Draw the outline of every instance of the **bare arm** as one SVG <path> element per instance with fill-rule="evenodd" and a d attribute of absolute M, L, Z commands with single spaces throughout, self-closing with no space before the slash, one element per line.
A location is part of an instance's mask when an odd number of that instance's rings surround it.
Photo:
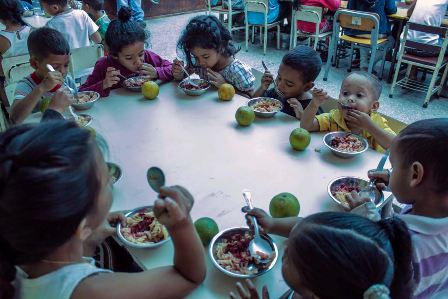
<path fill-rule="evenodd" d="M 301 117 L 300 126 L 300 127 L 305 129 L 310 132 L 314 132 L 319 131 L 320 127 L 318 122 L 315 116 L 318 111 L 320 105 L 313 100 L 312 100 L 308 106 L 305 109 Z"/>
<path fill-rule="evenodd" d="M 245 206 L 242 211 L 247 213 L 246 218 L 248 225 L 252 227 L 252 221 L 250 216 L 256 217 L 257 221 L 265 233 L 273 234 L 285 237 L 288 237 L 290 232 L 295 225 L 304 218 L 297 217 L 274 218 L 267 214 L 264 210 L 257 208 L 250 210 Z"/>
<path fill-rule="evenodd" d="M 30 93 L 24 98 L 20 100 L 15 101 L 12 106 L 10 116 L 13 123 L 18 124 L 22 123 L 32 112 L 34 108 L 37 104 L 42 96 L 46 91 L 40 86 L 38 86 Z"/>
<path fill-rule="evenodd" d="M 268 72 L 270 71 L 265 71 L 261 79 L 261 83 L 259 88 L 252 94 L 252 97 L 261 97 L 266 90 L 267 90 L 274 80 L 272 73 Z"/>
<path fill-rule="evenodd" d="M 414 0 L 411 4 L 408 10 L 407 15 L 408 17 L 412 17 L 411 16 L 415 8 L 417 1 L 418 0 Z"/>
<path fill-rule="evenodd" d="M 392 142 L 395 137 L 395 135 L 390 133 L 386 131 L 380 127 L 375 123 L 372 120 L 366 129 L 373 137 L 379 145 L 385 149 L 389 149 L 392 143 Z"/>
<path fill-rule="evenodd" d="M 97 44 L 100 44 L 102 40 L 100 33 L 97 31 L 90 36 L 90 40 Z"/>

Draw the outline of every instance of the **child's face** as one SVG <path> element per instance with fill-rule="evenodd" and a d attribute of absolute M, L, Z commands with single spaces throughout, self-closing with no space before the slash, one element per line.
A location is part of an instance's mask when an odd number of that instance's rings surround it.
<path fill-rule="evenodd" d="M 123 47 L 116 58 L 120 64 L 132 72 L 138 72 L 143 64 L 144 62 L 144 42 L 136 42 L 132 44 L 124 47 Z"/>
<path fill-rule="evenodd" d="M 214 68 L 217 64 L 221 56 L 215 49 L 207 49 L 196 47 L 191 50 L 191 52 L 195 60 L 197 65 L 201 66 L 203 68 L 210 68 L 210 69 Z"/>
<path fill-rule="evenodd" d="M 372 86 L 368 79 L 363 76 L 356 74 L 352 74 L 345 79 L 342 84 L 339 96 L 339 101 L 352 108 L 365 113 L 369 113 L 373 110 L 378 109 L 379 105 L 378 100 L 375 96 Z M 347 111 L 346 109 L 342 109 L 344 116 L 344 118 Z"/>
<path fill-rule="evenodd" d="M 87 14 L 91 15 L 92 11 L 91 7 L 89 7 L 91 6 L 83 2 L 82 3 L 82 10 L 84 10 Z"/>
<path fill-rule="evenodd" d="M 41 5 L 41 6 L 46 13 L 52 16 L 54 16 L 60 13 L 64 10 L 64 7 L 62 7 L 59 5 L 55 4 L 51 4 L 51 5 L 43 1 L 40 1 Z"/>
<path fill-rule="evenodd" d="M 69 62 L 70 58 L 69 54 L 63 55 L 50 54 L 47 57 L 40 61 L 32 57 L 31 56 L 30 62 L 31 66 L 36 70 L 36 74 L 41 78 L 44 78 L 48 71 L 46 65 L 48 64 L 52 66 L 55 70 L 60 72 L 63 76 L 65 78 L 68 72 L 69 68 Z"/>
<path fill-rule="evenodd" d="M 313 82 L 303 82 L 301 73 L 289 66 L 282 63 L 281 64 L 278 71 L 278 75 L 276 79 L 276 83 L 280 91 L 284 94 L 285 98 L 301 97 L 303 93 L 308 91 L 314 86 Z"/>

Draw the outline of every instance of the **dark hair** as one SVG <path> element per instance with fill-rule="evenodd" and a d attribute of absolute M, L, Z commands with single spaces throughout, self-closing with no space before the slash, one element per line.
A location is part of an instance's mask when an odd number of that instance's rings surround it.
<path fill-rule="evenodd" d="M 322 61 L 319 54 L 312 48 L 308 46 L 300 45 L 295 48 L 289 51 L 282 59 L 282 63 L 294 69 L 300 73 L 304 83 L 312 82 L 316 79 L 320 72 L 322 64 Z"/>
<path fill-rule="evenodd" d="M 27 42 L 29 52 L 31 57 L 34 57 L 38 60 L 43 60 L 51 54 L 58 55 L 70 55 L 70 47 L 67 41 L 62 34 L 58 31 L 54 29 L 47 27 L 43 27 L 38 29 L 31 31 Z"/>
<path fill-rule="evenodd" d="M 226 57 L 230 57 L 236 54 L 240 49 L 236 47 L 232 40 L 232 36 L 228 30 L 215 16 L 209 15 L 200 15 L 191 19 L 182 33 L 177 44 L 177 50 L 182 51 L 185 57 L 188 65 L 193 65 L 191 57 L 191 50 L 196 47 L 199 47 L 205 49 L 214 49 L 222 55 Z"/>
<path fill-rule="evenodd" d="M 11 128 L 0 135 L 0 287 L 0 298 L 11 298 L 14 290 L 10 282 L 16 278 L 14 265 L 34 263 L 43 259 L 72 237 L 83 218 L 93 209 L 100 190 L 100 179 L 97 172 L 96 159 L 98 152 L 96 142 L 89 131 L 78 127 L 74 122 L 58 121 L 50 121 L 36 125 L 22 125 Z"/>
<path fill-rule="evenodd" d="M 353 214 L 333 212 L 325 212 L 312 215 L 304 219 L 291 233 L 288 242 L 288 252 L 300 275 L 303 284 L 321 299 L 352 298 L 362 298 L 365 291 L 374 284 L 383 284 L 389 287 L 392 298 L 406 299 L 411 297 L 412 291 L 412 252 L 410 235 L 404 222 L 397 218 L 392 218 L 375 222 L 364 217 Z"/>
<path fill-rule="evenodd" d="M 26 25 L 26 23 L 22 20 L 21 16 L 24 11 L 23 7 L 20 2 L 21 1 L 15 0 L 0 0 L 0 19 L 2 20 L 9 21 L 15 24 Z"/>
<path fill-rule="evenodd" d="M 82 0 L 83 3 L 89 5 L 93 10 L 98 11 L 103 10 L 104 0 Z"/>
<path fill-rule="evenodd" d="M 129 7 L 123 6 L 118 13 L 118 19 L 112 21 L 109 25 L 105 35 L 105 42 L 107 46 L 110 53 L 114 55 L 118 55 L 118 54 L 123 48 L 136 42 L 145 42 L 149 34 L 135 21 L 131 20 L 132 12 Z"/>
<path fill-rule="evenodd" d="M 363 77 L 368 80 L 369 84 L 370 82 L 370 87 L 373 92 L 375 99 L 377 100 L 379 99 L 381 94 L 382 88 L 381 82 L 379 80 L 376 76 L 365 71 L 357 71 L 347 74 L 346 76 L 343 81 L 343 82 L 349 77 L 354 75 L 358 75 Z"/>
<path fill-rule="evenodd" d="M 409 125 L 401 131 L 397 138 L 397 151 L 401 158 L 401 163 L 405 166 L 409 166 L 414 162 L 418 161 L 423 165 L 425 172 L 431 179 L 431 184 L 435 192 L 442 194 L 448 194 L 448 154 L 448 118 L 435 118 L 417 121 Z"/>
<path fill-rule="evenodd" d="M 45 3 L 49 5 L 58 5 L 62 7 L 64 7 L 68 5 L 68 0 L 40 0 L 40 1 Z"/>

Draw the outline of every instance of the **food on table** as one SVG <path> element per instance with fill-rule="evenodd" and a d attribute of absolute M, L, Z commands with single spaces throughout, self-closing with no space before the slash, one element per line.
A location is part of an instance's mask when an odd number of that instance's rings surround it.
<path fill-rule="evenodd" d="M 238 108 L 235 114 L 235 118 L 238 124 L 242 126 L 249 126 L 253 122 L 255 118 L 255 114 L 252 108 L 248 106 L 242 106 Z"/>
<path fill-rule="evenodd" d="M 290 193 L 286 192 L 281 192 L 283 193 L 278 194 L 271 199 L 269 206 L 269 211 L 272 217 L 276 218 L 291 217 L 295 217 L 299 215 L 300 209 L 300 205 L 297 197 Z"/>
<path fill-rule="evenodd" d="M 93 118 L 89 115 L 78 115 L 77 119 L 76 121 L 79 126 L 83 127 L 87 126 L 92 119 Z"/>
<path fill-rule="evenodd" d="M 220 100 L 224 101 L 228 101 L 232 100 L 234 95 L 235 95 L 235 91 L 234 87 L 231 84 L 225 83 L 221 85 L 218 90 L 218 96 Z"/>
<path fill-rule="evenodd" d="M 149 81 L 151 80 L 147 77 L 143 76 L 139 76 L 135 77 L 132 77 L 125 80 L 123 84 L 124 84 L 125 87 L 132 88 L 137 88 L 142 86 L 145 82 Z"/>
<path fill-rule="evenodd" d="M 144 243 L 157 243 L 162 241 L 168 238 L 168 233 L 166 229 L 156 218 L 153 211 L 151 211 L 144 209 L 136 213 L 127 217 L 126 221 L 126 225 L 121 230 L 123 237 L 130 242 L 139 244 Z"/>
<path fill-rule="evenodd" d="M 186 80 L 182 83 L 181 87 L 188 90 L 201 90 L 206 88 L 209 87 L 209 83 L 207 81 L 198 79 L 200 80 L 193 80 L 193 81 L 197 86 L 193 85 Z"/>
<path fill-rule="evenodd" d="M 76 104 L 84 104 L 92 101 L 96 99 L 97 97 L 97 95 L 95 93 L 91 92 L 85 92 L 81 93 L 78 93 L 77 99 L 75 99 Z"/>
<path fill-rule="evenodd" d="M 311 139 L 311 137 L 310 133 L 306 130 L 302 128 L 295 128 L 291 133 L 289 139 L 291 145 L 293 149 L 300 151 L 302 151 L 306 149 L 310 143 Z"/>
<path fill-rule="evenodd" d="M 199 236 L 204 246 L 207 246 L 216 234 L 218 234 L 219 230 L 217 223 L 212 219 L 208 217 L 204 217 L 197 219 L 194 223 L 194 225 Z"/>
<path fill-rule="evenodd" d="M 261 99 L 251 106 L 254 111 L 259 112 L 276 112 L 280 110 L 281 110 L 282 107 L 280 102 L 276 100 L 265 98 L 267 99 Z"/>
<path fill-rule="evenodd" d="M 142 86 L 142 93 L 145 98 L 151 100 L 155 99 L 158 96 L 159 92 L 159 87 L 157 83 L 153 81 L 146 81 L 148 82 L 144 82 Z"/>
<path fill-rule="evenodd" d="M 113 163 L 108 162 L 107 164 L 108 168 L 108 172 L 110 179 L 111 183 L 113 184 L 119 179 L 120 175 L 120 170 L 118 166 Z"/>
<path fill-rule="evenodd" d="M 342 136 L 337 136 L 333 138 L 330 142 L 331 147 L 340 151 L 349 152 L 357 152 L 362 151 L 365 147 L 363 143 L 360 139 L 353 135 L 349 134 L 350 135 Z"/>
<path fill-rule="evenodd" d="M 340 202 L 344 205 L 349 206 L 346 197 L 346 195 L 352 193 L 350 192 L 355 191 L 358 193 L 360 192 L 360 188 L 358 184 L 354 184 L 348 185 L 346 183 L 342 183 L 338 185 L 331 191 L 333 196 Z"/>

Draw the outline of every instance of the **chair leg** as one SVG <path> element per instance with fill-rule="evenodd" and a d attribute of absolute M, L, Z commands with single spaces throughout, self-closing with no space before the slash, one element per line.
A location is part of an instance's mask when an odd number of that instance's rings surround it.
<path fill-rule="evenodd" d="M 375 62 L 376 52 L 377 51 L 376 47 L 372 47 L 374 48 L 371 48 L 371 55 L 368 68 L 368 73 L 372 73 Z"/>
<path fill-rule="evenodd" d="M 259 40 L 260 44 L 261 44 L 263 40 L 263 34 L 262 36 L 263 32 L 263 27 L 261 27 L 259 28 L 260 32 L 260 38 L 259 36 L 260 42 Z"/>
<path fill-rule="evenodd" d="M 423 104 L 423 108 L 427 108 L 428 104 L 430 99 L 433 94 L 433 89 L 438 76 L 439 68 L 436 68 L 433 73 L 428 89 L 425 99 L 424 103 Z"/>
<path fill-rule="evenodd" d="M 280 47 L 280 25 L 277 25 L 277 48 L 279 51 Z"/>
<path fill-rule="evenodd" d="M 330 43 L 328 51 L 328 55 L 323 78 L 323 81 L 327 81 L 328 77 L 329 70 L 332 64 L 332 58 L 336 56 L 335 55 L 337 56 L 336 50 L 337 48 L 337 37 L 333 36 L 330 40 Z"/>
<path fill-rule="evenodd" d="M 291 21 L 290 38 L 290 44 L 289 49 L 292 50 L 294 46 L 294 39 L 297 39 L 297 33 L 295 29 L 295 25 L 294 23 L 296 22 Z"/>
<path fill-rule="evenodd" d="M 249 31 L 249 26 L 246 19 L 245 30 L 245 44 L 246 52 L 248 51 L 248 47 Z"/>
<path fill-rule="evenodd" d="M 232 16 L 229 12 L 227 15 L 228 21 L 228 29 L 231 35 L 232 35 Z"/>
<path fill-rule="evenodd" d="M 349 61 L 349 66 L 347 70 L 347 72 L 351 72 L 352 68 L 353 56 L 354 49 L 354 45 L 352 42 L 350 45 Z"/>
<path fill-rule="evenodd" d="M 252 26 L 252 39 L 251 40 L 252 44 L 254 44 L 255 30 L 255 26 Z"/>
<path fill-rule="evenodd" d="M 448 71 L 448 65 L 446 65 L 440 82 L 440 88 L 438 92 L 438 95 L 439 97 L 443 89 L 445 82 Z"/>
<path fill-rule="evenodd" d="M 319 40 L 318 36 L 315 36 L 314 39 L 314 50 L 316 50 L 318 45 Z"/>
<path fill-rule="evenodd" d="M 382 61 L 379 75 L 379 80 L 382 80 L 383 72 L 385 64 L 386 59 L 386 55 L 389 49 L 390 48 L 384 48 L 383 53 Z"/>
<path fill-rule="evenodd" d="M 267 26 L 265 26 L 264 30 L 264 34 L 263 38 L 264 36 L 263 47 L 263 51 L 264 55 L 266 55 L 267 41 L 268 30 Z"/>

